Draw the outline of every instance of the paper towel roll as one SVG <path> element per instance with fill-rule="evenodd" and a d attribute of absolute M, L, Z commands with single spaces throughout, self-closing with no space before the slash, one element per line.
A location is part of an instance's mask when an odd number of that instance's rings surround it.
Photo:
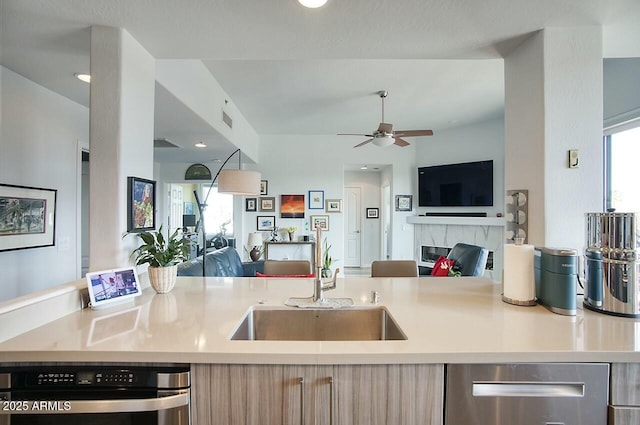
<path fill-rule="evenodd" d="M 522 302 L 533 301 L 535 298 L 534 256 L 534 246 L 526 244 L 522 245 L 506 244 L 504 248 L 503 296 L 517 302 Z"/>

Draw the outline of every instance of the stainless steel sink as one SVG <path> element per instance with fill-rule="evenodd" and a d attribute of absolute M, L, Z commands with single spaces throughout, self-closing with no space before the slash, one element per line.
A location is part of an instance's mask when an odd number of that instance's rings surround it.
<path fill-rule="evenodd" d="M 298 309 L 276 308 L 253 308 L 244 317 L 232 336 L 230 340 L 278 340 L 301 341 L 351 341 L 374 340 L 406 340 L 407 338 L 384 306 L 372 308 L 334 309 Z"/>

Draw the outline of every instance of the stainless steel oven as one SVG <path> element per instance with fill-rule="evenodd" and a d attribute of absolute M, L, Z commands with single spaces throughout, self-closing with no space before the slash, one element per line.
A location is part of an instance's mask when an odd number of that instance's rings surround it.
<path fill-rule="evenodd" d="M 42 366 L 0 369 L 0 425 L 59 425 L 93 424 L 102 425 L 190 425 L 190 373 L 188 367 L 162 367 L 78 366 Z"/>

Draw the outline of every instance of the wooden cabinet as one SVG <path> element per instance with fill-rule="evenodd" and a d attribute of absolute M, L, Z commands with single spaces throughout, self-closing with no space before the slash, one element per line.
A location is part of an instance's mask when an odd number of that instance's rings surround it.
<path fill-rule="evenodd" d="M 381 424 L 441 425 L 443 408 L 443 365 L 329 365 L 311 366 L 289 365 L 192 365 L 192 413 L 194 425 L 216 425 L 220 424 L 239 425 L 299 424 L 310 425 L 374 425 Z"/>
<path fill-rule="evenodd" d="M 640 364 L 632 363 L 615 363 L 611 365 L 611 393 L 609 411 L 609 425 L 636 425 L 640 423 Z"/>

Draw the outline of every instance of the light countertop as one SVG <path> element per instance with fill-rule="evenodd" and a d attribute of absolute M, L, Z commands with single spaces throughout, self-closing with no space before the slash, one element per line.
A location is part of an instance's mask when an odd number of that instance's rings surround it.
<path fill-rule="evenodd" d="M 576 317 L 553 314 L 542 306 L 528 307 L 512 306 L 501 301 L 501 286 L 483 278 L 383 278 L 351 277 L 338 279 L 338 289 L 326 293 L 326 297 L 352 297 L 358 307 L 369 306 L 370 291 L 379 291 L 381 305 L 385 306 L 408 337 L 407 341 L 230 341 L 230 336 L 250 307 L 257 305 L 282 307 L 287 297 L 306 297 L 312 294 L 312 281 L 307 279 L 217 278 L 181 277 L 172 293 L 160 295 L 147 288 L 135 301 L 101 310 L 87 310 L 75 312 L 0 344 L 0 362 L 51 361 L 222 363 L 309 364 L 458 363 L 539 362 L 640 362 L 640 320 L 609 316 L 580 308 Z"/>

